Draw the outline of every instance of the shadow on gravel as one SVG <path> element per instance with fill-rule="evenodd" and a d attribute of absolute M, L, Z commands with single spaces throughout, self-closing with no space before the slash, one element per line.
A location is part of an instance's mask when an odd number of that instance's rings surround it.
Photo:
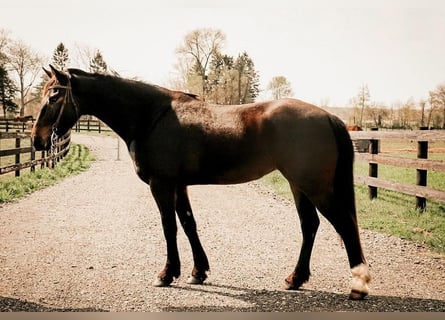
<path fill-rule="evenodd" d="M 106 312 L 107 310 L 98 309 L 94 308 L 56 308 L 24 300 L 13 298 L 4 297 L 0 297 L 0 312 L 19 312 L 23 311 L 28 312 Z"/>
<path fill-rule="evenodd" d="M 221 306 L 195 306 L 188 308 L 167 307 L 163 310 L 173 312 L 177 311 L 214 312 L 218 311 L 241 312 L 310 312 L 335 311 L 389 312 L 395 311 L 406 312 L 445 312 L 445 301 L 439 300 L 389 296 L 374 296 L 372 295 L 361 301 L 353 301 L 348 299 L 348 295 L 312 290 L 284 291 L 255 290 L 234 287 L 208 284 L 198 287 L 199 286 L 175 288 L 181 290 L 202 292 L 208 294 L 220 295 L 239 300 L 251 306 L 245 307 L 233 307 L 229 305 Z M 193 306 L 193 300 L 189 303 Z"/>

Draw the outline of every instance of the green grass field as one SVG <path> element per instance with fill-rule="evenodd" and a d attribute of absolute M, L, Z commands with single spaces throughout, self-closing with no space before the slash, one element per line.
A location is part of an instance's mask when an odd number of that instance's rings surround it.
<path fill-rule="evenodd" d="M 72 144 L 66 157 L 56 165 L 55 169 L 50 169 L 46 168 L 42 169 L 36 169 L 35 172 L 29 172 L 21 171 L 21 176 L 16 178 L 12 175 L 6 175 L 0 176 L 0 203 L 7 202 L 21 198 L 37 190 L 53 185 L 65 177 L 82 172 L 89 168 L 91 161 L 94 159 L 85 146 L 74 144 Z"/>
<path fill-rule="evenodd" d="M 415 197 L 378 188 L 378 199 L 369 200 L 367 185 L 355 185 L 358 218 L 360 227 L 393 235 L 428 246 L 431 250 L 443 254 L 445 253 L 445 203 L 427 200 L 427 207 L 425 211 L 421 212 L 415 209 Z M 379 178 L 410 184 L 416 184 L 416 170 L 399 167 L 379 165 Z M 416 157 L 416 142 L 409 142 L 396 141 L 382 144 L 381 151 L 394 156 Z M 263 177 L 262 182 L 273 187 L 278 193 L 288 198 L 293 199 L 287 182 L 277 171 Z M 445 172 L 429 171 L 428 176 L 428 186 L 440 190 L 445 190 Z M 438 142 L 430 145 L 432 153 L 430 159 L 445 160 L 445 142 Z M 368 175 L 368 163 L 356 161 L 355 166 L 355 174 L 362 175 Z"/>

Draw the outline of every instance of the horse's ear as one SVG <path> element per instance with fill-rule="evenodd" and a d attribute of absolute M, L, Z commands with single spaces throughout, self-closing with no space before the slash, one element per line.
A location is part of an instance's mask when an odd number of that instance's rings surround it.
<path fill-rule="evenodd" d="M 70 76 L 68 73 L 61 71 L 57 70 L 54 66 L 50 65 L 51 70 L 52 72 L 56 77 L 56 78 L 60 84 L 65 85 L 68 83 Z"/>
<path fill-rule="evenodd" d="M 48 70 L 43 67 L 42 68 L 48 77 L 51 78 L 52 76 L 52 72 Z"/>
<path fill-rule="evenodd" d="M 77 75 L 82 76 L 91 76 L 91 73 L 86 72 L 82 70 L 75 68 L 68 68 L 68 73 L 73 76 Z"/>

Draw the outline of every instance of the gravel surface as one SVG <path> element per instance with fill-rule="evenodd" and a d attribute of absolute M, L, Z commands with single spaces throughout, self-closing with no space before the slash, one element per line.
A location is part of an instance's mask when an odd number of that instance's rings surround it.
<path fill-rule="evenodd" d="M 276 195 L 269 189 L 256 182 L 239 185 L 191 187 L 189 191 L 202 242 L 210 261 L 211 272 L 205 286 L 189 286 L 185 281 L 192 268 L 191 250 L 182 229 L 177 234 L 182 263 L 182 276 L 168 288 L 158 288 L 150 286 L 165 262 L 165 245 L 158 211 L 147 186 L 138 179 L 121 142 L 119 158 L 117 137 L 74 135 L 73 140 L 88 146 L 98 159 L 87 172 L 66 179 L 57 185 L 35 193 L 24 199 L 0 207 L 0 311 L 445 311 L 445 258 L 407 241 L 373 232 L 360 230 L 372 277 L 370 296 L 363 301 L 348 301 L 349 287 L 351 278 L 345 251 L 332 227 L 323 218 L 318 232 L 311 263 L 312 277 L 300 291 L 283 291 L 285 277 L 292 271 L 296 262 L 301 240 L 298 219 L 292 203 Z"/>

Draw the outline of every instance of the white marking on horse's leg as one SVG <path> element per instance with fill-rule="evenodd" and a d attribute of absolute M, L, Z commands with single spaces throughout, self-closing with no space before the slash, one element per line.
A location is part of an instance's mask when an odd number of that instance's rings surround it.
<path fill-rule="evenodd" d="M 367 264 L 362 263 L 351 269 L 352 277 L 352 282 L 350 298 L 355 300 L 359 299 L 363 299 L 369 293 L 369 289 L 368 284 L 370 282 L 371 278 Z"/>

